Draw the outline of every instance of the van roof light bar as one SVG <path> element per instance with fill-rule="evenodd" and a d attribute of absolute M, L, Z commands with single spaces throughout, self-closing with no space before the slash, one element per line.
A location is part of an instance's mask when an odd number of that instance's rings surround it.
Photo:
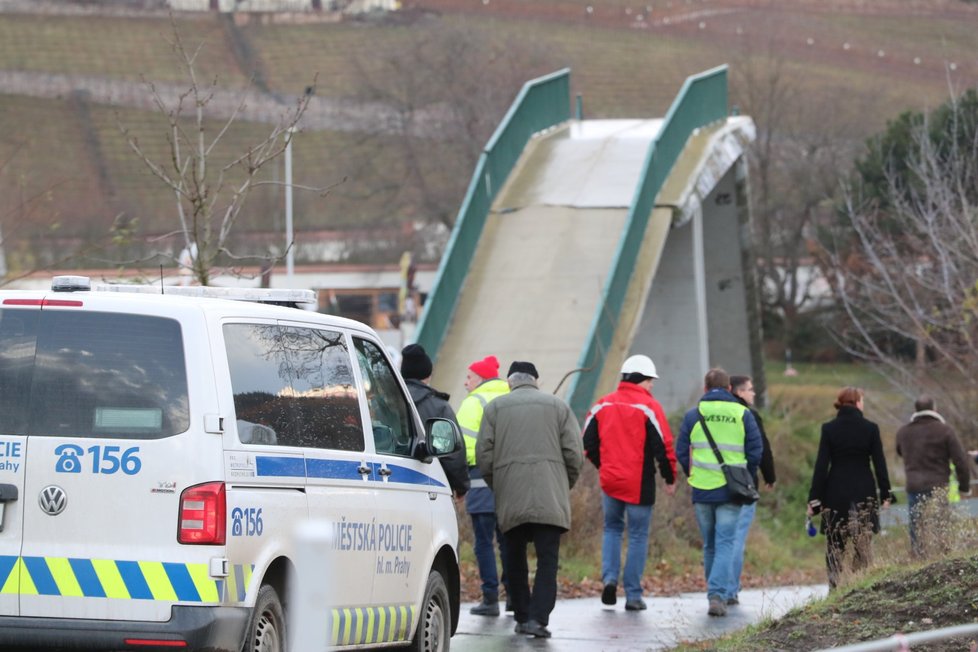
<path fill-rule="evenodd" d="M 90 291 L 91 287 L 91 283 L 90 278 L 85 276 L 65 275 L 52 277 L 51 291 L 56 292 Z"/>
<path fill-rule="evenodd" d="M 196 286 L 173 286 L 118 284 L 96 284 L 92 289 L 96 291 L 109 292 L 176 295 L 180 296 L 204 298 L 214 298 L 280 305 L 313 304 L 317 303 L 316 293 L 311 290 L 288 289 L 252 288 Z"/>

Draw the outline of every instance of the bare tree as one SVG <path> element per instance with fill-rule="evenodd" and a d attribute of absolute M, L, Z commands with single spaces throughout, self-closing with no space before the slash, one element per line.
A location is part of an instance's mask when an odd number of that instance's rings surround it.
<path fill-rule="evenodd" d="M 518 38 L 490 40 L 481 32 L 428 16 L 405 34 L 405 39 L 371 51 L 370 59 L 353 59 L 350 64 L 357 72 L 360 100 L 388 105 L 397 116 L 390 131 L 367 136 L 362 143 L 356 165 L 381 180 L 370 192 L 383 194 L 383 200 L 375 202 L 394 220 L 409 220 L 443 231 L 451 228 L 477 158 L 523 83 L 546 70 L 546 55 L 535 45 Z M 382 136 L 383 147 L 377 146 Z"/>
<path fill-rule="evenodd" d="M 780 341 L 782 348 L 791 348 L 805 320 L 804 312 L 812 309 L 815 301 L 814 285 L 819 279 L 819 270 L 812 254 L 816 226 L 832 215 L 838 183 L 838 171 L 849 167 L 854 157 L 861 127 L 860 122 L 837 96 L 830 93 L 814 97 L 801 86 L 798 76 L 790 69 L 772 41 L 766 50 L 756 51 L 748 47 L 744 56 L 733 65 L 735 99 L 744 112 L 752 117 L 757 127 L 757 138 L 750 150 L 753 236 L 761 278 L 762 301 L 765 312 L 780 321 Z"/>
<path fill-rule="evenodd" d="M 974 402 L 978 395 L 978 95 L 971 91 L 965 106 L 953 99 L 940 120 L 921 116 L 910 122 L 909 141 L 898 161 L 890 157 L 882 167 L 883 183 L 869 192 L 852 182 L 846 188 L 842 223 L 826 233 L 823 252 L 829 279 L 847 319 L 837 335 L 848 352 L 881 368 L 894 385 L 910 397 L 925 390 L 936 395 L 944 413 L 970 434 Z"/>
<path fill-rule="evenodd" d="M 233 127 L 245 105 L 244 94 L 227 118 L 213 129 L 207 119 L 208 109 L 218 90 L 218 78 L 206 82 L 198 78 L 196 64 L 205 43 L 190 47 L 183 41 L 175 22 L 171 19 L 172 33 L 171 48 L 190 85 L 175 97 L 168 97 L 149 79 L 144 81 L 158 112 L 167 121 L 167 160 L 154 160 L 152 153 L 141 145 L 138 136 L 120 120 L 119 127 L 131 149 L 157 179 L 163 182 L 174 194 L 179 227 L 174 233 L 184 240 L 184 255 L 176 263 L 189 269 L 194 280 L 201 285 L 207 285 L 220 262 L 241 258 L 228 249 L 229 237 L 250 191 L 259 186 L 278 182 L 263 179 L 259 174 L 266 165 L 283 154 L 308 106 L 314 85 L 291 106 L 284 106 L 277 122 L 265 136 L 242 150 L 228 153 L 222 142 Z M 321 188 L 304 188 L 324 193 Z"/>

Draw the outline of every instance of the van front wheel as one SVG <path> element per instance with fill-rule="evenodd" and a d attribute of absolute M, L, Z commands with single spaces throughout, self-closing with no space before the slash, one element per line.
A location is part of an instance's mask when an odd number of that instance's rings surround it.
<path fill-rule="evenodd" d="M 286 635 L 284 613 L 279 597 L 275 589 L 269 585 L 264 585 L 259 590 L 249 626 L 243 652 L 286 652 Z"/>
<path fill-rule="evenodd" d="M 411 652 L 448 652 L 450 644 L 451 630 L 451 608 L 448 590 L 444 579 L 438 570 L 433 569 L 428 578 L 426 589 L 419 622 L 415 636 L 410 648 Z"/>

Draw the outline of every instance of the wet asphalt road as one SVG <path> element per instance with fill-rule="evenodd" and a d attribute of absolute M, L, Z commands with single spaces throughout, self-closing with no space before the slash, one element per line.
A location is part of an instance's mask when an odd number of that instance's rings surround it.
<path fill-rule="evenodd" d="M 777 617 L 810 599 L 824 597 L 828 587 L 822 586 L 770 588 L 741 591 L 741 605 L 729 607 L 727 617 L 715 618 L 707 616 L 706 593 L 689 593 L 671 597 L 645 597 L 649 609 L 641 612 L 625 612 L 623 597 L 614 608 L 603 605 L 598 597 L 558 601 L 548 626 L 554 636 L 550 639 L 536 639 L 514 634 L 513 630 L 515 623 L 510 613 L 497 618 L 473 616 L 468 613 L 473 603 L 463 604 L 459 627 L 450 644 L 454 652 L 516 652 L 544 650 L 552 652 L 645 652 L 670 649 L 680 642 L 713 638 L 742 628 L 768 617 Z"/>

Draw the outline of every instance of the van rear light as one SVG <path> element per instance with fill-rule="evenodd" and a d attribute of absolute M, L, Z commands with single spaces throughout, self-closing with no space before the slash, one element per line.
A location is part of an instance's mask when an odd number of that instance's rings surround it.
<path fill-rule="evenodd" d="M 158 648 L 162 647 L 169 648 L 187 648 L 187 642 L 182 640 L 162 639 L 146 639 L 128 638 L 123 640 L 125 644 L 131 646 L 137 646 L 154 647 Z"/>
<path fill-rule="evenodd" d="M 84 305 L 82 301 L 78 300 L 44 299 L 15 299 L 12 298 L 3 300 L 3 305 L 25 306 L 58 307 L 81 307 Z"/>
<path fill-rule="evenodd" d="M 223 482 L 212 482 L 186 488 L 181 494 L 178 524 L 178 542 L 182 544 L 224 544 L 226 539 L 226 490 Z"/>

